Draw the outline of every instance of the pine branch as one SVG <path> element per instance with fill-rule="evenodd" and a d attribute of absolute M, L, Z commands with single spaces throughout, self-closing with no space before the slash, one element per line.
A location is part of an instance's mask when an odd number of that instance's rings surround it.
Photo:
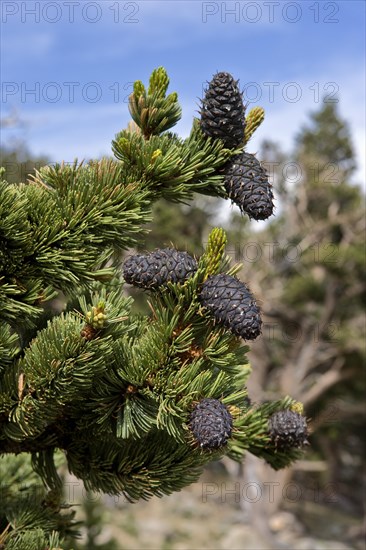
<path fill-rule="evenodd" d="M 247 450 L 269 462 L 276 469 L 284 467 L 297 458 L 307 433 L 301 405 L 290 398 L 257 406 L 251 404 L 245 384 L 250 373 L 247 356 L 248 348 L 239 338 L 253 339 L 260 334 L 261 312 L 248 288 L 235 277 L 241 266 L 231 266 L 225 252 L 226 234 L 216 227 L 209 237 L 208 246 L 199 259 L 172 249 L 132 257 L 123 266 L 124 279 L 148 294 L 150 316 L 135 315 L 130 298 L 124 297 L 121 272 L 121 251 L 135 247 L 145 237 L 153 203 L 161 197 L 173 202 L 189 201 L 195 193 L 228 198 L 223 180 L 228 159 L 241 152 L 245 125 L 243 100 L 231 75 L 225 73 L 217 81 L 235 88 L 234 104 L 242 115 L 239 125 L 223 108 L 224 126 L 235 132 L 235 140 L 226 140 L 219 123 L 214 125 L 221 139 L 211 135 L 210 114 L 205 110 L 206 124 L 194 119 L 191 134 L 184 140 L 169 132 L 181 115 L 176 92 L 166 95 L 170 79 L 162 67 L 153 71 L 147 88 L 138 80 L 130 99 L 130 111 L 134 124 L 119 133 L 111 145 L 117 159 L 41 168 L 27 184 L 12 185 L 0 182 L 0 452 L 8 469 L 7 455 L 32 454 L 32 483 L 41 479 L 48 492 L 33 510 L 17 501 L 11 491 L 6 494 L 3 516 L 9 524 L 1 536 L 9 548 L 39 548 L 47 544 L 56 544 L 73 529 L 72 515 L 61 515 L 61 481 L 58 468 L 59 450 L 63 451 L 70 471 L 83 481 L 87 490 L 100 490 L 110 494 L 124 494 L 131 501 L 169 494 L 198 479 L 204 465 L 225 455 L 240 461 Z M 302 430 L 300 439 L 286 438 L 287 427 L 273 436 L 270 419 L 280 411 L 282 422 L 295 415 Z M 42 326 L 44 303 L 62 295 L 62 304 Z M 248 118 L 247 140 L 259 125 L 264 113 L 258 110 Z M 203 296 L 208 284 L 212 285 L 212 300 Z M 228 149 L 224 143 L 240 143 L 239 149 Z"/>

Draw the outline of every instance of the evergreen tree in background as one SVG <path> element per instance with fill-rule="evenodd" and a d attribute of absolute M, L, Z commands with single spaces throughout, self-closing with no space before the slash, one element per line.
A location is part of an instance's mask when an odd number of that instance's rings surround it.
<path fill-rule="evenodd" d="M 34 174 L 35 170 L 39 169 L 47 164 L 48 160 L 43 156 L 36 158 L 31 158 L 31 156 L 24 144 L 17 144 L 11 148 L 0 147 L 0 167 L 4 169 L 4 173 L 3 176 L 8 183 L 17 183 L 20 181 L 26 180 L 29 175 Z"/>
<path fill-rule="evenodd" d="M 169 80 L 163 67 L 153 71 L 147 90 L 141 81 L 135 82 L 129 105 L 134 124 L 119 133 L 112 144 L 115 159 L 43 167 L 26 183 L 0 183 L 0 446 L 2 474 L 0 520 L 0 545 L 10 550 L 58 548 L 77 529 L 69 505 L 64 500 L 60 469 L 65 462 L 70 472 L 83 481 L 87 490 L 124 495 L 131 501 L 172 493 L 197 480 L 205 464 L 226 455 L 240 462 L 246 450 L 262 458 L 275 469 L 282 469 L 301 455 L 301 445 L 306 442 L 302 405 L 289 397 L 255 406 L 248 399 L 246 383 L 250 370 L 240 336 L 251 341 L 261 332 L 260 310 L 248 286 L 235 277 L 240 267 L 230 267 L 225 253 L 226 235 L 219 227 L 210 232 L 206 248 L 198 259 L 172 247 L 133 255 L 130 250 L 143 247 L 155 202 L 160 199 L 175 203 L 190 202 L 194 193 L 230 199 L 251 216 L 255 202 L 257 220 L 272 212 L 272 193 L 264 171 L 255 157 L 242 150 L 263 119 L 263 110 L 254 109 L 246 115 L 238 85 L 228 73 L 218 73 L 208 88 L 201 120 L 195 119 L 189 137 L 184 140 L 169 131 L 182 115 L 175 92 L 167 95 Z M 150 315 L 134 313 L 133 300 L 123 294 L 121 251 L 130 251 L 123 268 L 124 277 L 148 295 Z M 44 328 L 44 307 L 57 297 L 58 309 Z M 291 411 L 291 430 L 287 422 L 270 422 L 279 411 Z M 233 134 L 230 140 L 221 139 L 225 132 Z M 240 106 L 240 126 L 235 114 Z"/>

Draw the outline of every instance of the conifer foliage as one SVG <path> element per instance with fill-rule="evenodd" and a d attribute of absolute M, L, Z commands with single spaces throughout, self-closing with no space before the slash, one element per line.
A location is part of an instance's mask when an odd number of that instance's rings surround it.
<path fill-rule="evenodd" d="M 268 432 L 269 417 L 294 405 L 292 398 L 251 406 L 245 385 L 250 370 L 241 338 L 252 339 L 260 334 L 260 311 L 248 288 L 234 276 L 241 266 L 230 267 L 225 252 L 226 235 L 218 227 L 211 232 L 207 246 L 200 258 L 193 258 L 184 251 L 165 249 L 144 255 L 135 255 L 130 251 L 143 240 L 153 203 L 160 198 L 181 203 L 198 193 L 227 198 L 224 182 L 224 168 L 238 149 L 227 148 L 231 141 L 209 136 L 197 119 L 187 140 L 169 132 L 181 115 L 177 93 L 166 94 L 170 80 L 162 67 L 153 71 L 147 90 L 142 82 L 136 81 L 129 105 L 133 122 L 111 142 L 116 159 L 41 168 L 30 182 L 15 184 L 0 182 L 0 465 L 3 470 L 0 544 L 10 549 L 61 547 L 63 540 L 75 531 L 72 512 L 63 504 L 62 483 L 57 467 L 63 462 L 85 485 L 86 489 L 125 495 L 130 501 L 168 494 L 196 481 L 206 463 L 225 454 L 240 462 L 246 450 L 262 457 L 276 469 L 285 467 L 299 456 L 299 449 L 279 444 Z M 134 314 L 133 301 L 122 293 L 124 281 L 142 288 L 150 302 L 151 316 Z M 257 110 L 250 120 L 250 132 L 244 133 L 245 125 L 242 120 L 240 129 L 243 145 L 263 119 L 262 112 Z M 45 322 L 46 306 L 57 296 L 59 309 L 49 307 L 49 322 Z M 129 255 L 121 271 L 121 252 L 129 249 Z M 227 76 L 220 85 L 235 82 Z M 215 121 L 215 111 L 208 116 Z"/>

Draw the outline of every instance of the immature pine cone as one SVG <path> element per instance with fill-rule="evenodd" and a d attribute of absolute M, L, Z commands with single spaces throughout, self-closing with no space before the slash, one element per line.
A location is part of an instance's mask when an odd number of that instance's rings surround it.
<path fill-rule="evenodd" d="M 202 448 L 216 449 L 226 444 L 232 432 L 233 424 L 231 415 L 224 404 L 219 400 L 211 398 L 204 398 L 196 405 L 191 414 L 189 426 L 196 440 Z"/>
<path fill-rule="evenodd" d="M 275 413 L 269 418 L 269 434 L 277 449 L 284 450 L 300 447 L 307 443 L 308 432 L 306 418 L 300 414 L 291 410 L 283 410 Z"/>
<path fill-rule="evenodd" d="M 244 152 L 231 158 L 225 168 L 225 172 L 224 185 L 229 197 L 237 206 L 251 218 L 258 220 L 265 220 L 273 214 L 274 209 L 272 187 L 268 180 L 268 176 L 266 172 L 254 155 Z"/>
<path fill-rule="evenodd" d="M 123 269 L 124 280 L 128 283 L 146 289 L 156 289 L 168 282 L 176 283 L 183 282 L 188 278 L 194 274 L 197 269 L 197 261 L 186 252 L 181 252 L 174 249 L 167 248 L 161 249 L 145 255 L 138 254 L 130 257 L 124 262 Z"/>
<path fill-rule="evenodd" d="M 199 298 L 201 303 L 214 317 L 218 323 L 231 330 L 235 335 L 240 336 L 246 340 L 253 340 L 257 338 L 261 332 L 261 327 L 262 323 L 259 309 L 253 296 L 246 285 L 234 277 L 224 274 L 218 274 L 208 278 L 202 286 Z"/>
<path fill-rule="evenodd" d="M 245 118 L 245 108 L 243 102 L 242 95 L 234 78 L 228 72 L 219 72 L 212 79 L 205 93 L 205 97 L 202 101 L 201 118 L 200 124 L 203 133 L 209 137 L 222 139 L 226 148 L 234 148 L 240 145 L 244 140 Z"/>

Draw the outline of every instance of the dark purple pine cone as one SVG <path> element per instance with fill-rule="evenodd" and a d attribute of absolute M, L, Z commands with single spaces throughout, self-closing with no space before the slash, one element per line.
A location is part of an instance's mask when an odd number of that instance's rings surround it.
<path fill-rule="evenodd" d="M 288 449 L 300 447 L 307 443 L 308 431 L 306 418 L 300 414 L 291 410 L 284 410 L 274 413 L 269 420 L 269 434 L 272 441 L 279 450 L 288 450 Z"/>
<path fill-rule="evenodd" d="M 237 82 L 228 72 L 218 72 L 213 78 L 209 84 L 202 102 L 200 127 L 203 133 L 209 137 L 221 139 L 227 148 L 234 148 L 241 144 L 244 140 L 245 118 L 245 107 L 243 103 L 242 94 L 239 89 Z"/>
<path fill-rule="evenodd" d="M 268 174 L 254 155 L 244 152 L 231 158 L 225 168 L 225 172 L 224 185 L 229 197 L 239 208 L 251 218 L 258 220 L 265 220 L 272 215 L 274 209 L 272 187 L 268 179 Z"/>
<path fill-rule="evenodd" d="M 156 289 L 168 282 L 176 283 L 183 282 L 197 271 L 197 261 L 186 252 L 181 252 L 174 249 L 167 248 L 165 249 L 160 249 L 144 255 L 138 254 L 127 258 L 123 265 L 123 275 L 126 282 L 133 285 L 146 289 Z"/>
<path fill-rule="evenodd" d="M 231 415 L 225 405 L 219 400 L 211 398 L 204 398 L 195 406 L 190 416 L 189 427 L 199 445 L 204 448 L 215 449 L 226 445 L 228 440 L 232 433 L 233 423 Z"/>
<path fill-rule="evenodd" d="M 254 340 L 260 335 L 262 322 L 259 308 L 253 296 L 246 285 L 234 277 L 224 274 L 218 274 L 208 278 L 202 286 L 199 298 L 201 303 L 214 317 L 218 323 L 229 329 L 236 335 L 241 337 L 246 340 Z"/>

